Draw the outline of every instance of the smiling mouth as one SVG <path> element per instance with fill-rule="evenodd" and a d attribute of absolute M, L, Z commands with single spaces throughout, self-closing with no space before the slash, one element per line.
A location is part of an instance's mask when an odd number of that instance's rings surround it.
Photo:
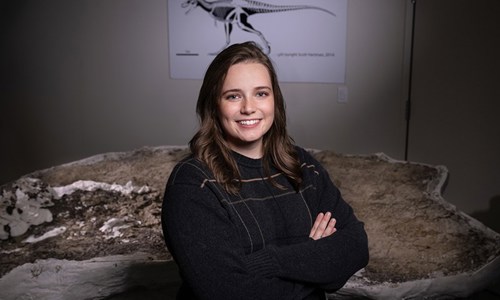
<path fill-rule="evenodd" d="M 246 120 L 238 121 L 239 124 L 244 125 L 248 125 L 246 126 L 253 125 L 259 122 L 260 120 L 255 119 L 253 120 Z"/>

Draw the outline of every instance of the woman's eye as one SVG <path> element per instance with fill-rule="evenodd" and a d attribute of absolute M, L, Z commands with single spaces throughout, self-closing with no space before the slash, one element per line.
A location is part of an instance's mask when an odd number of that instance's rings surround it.
<path fill-rule="evenodd" d="M 238 94 L 228 94 L 230 95 L 226 95 L 225 99 L 228 100 L 236 100 L 240 98 Z"/>
<path fill-rule="evenodd" d="M 262 92 L 258 92 L 257 95 L 259 97 L 265 97 L 269 95 L 269 93 L 264 91 L 260 91 Z"/>

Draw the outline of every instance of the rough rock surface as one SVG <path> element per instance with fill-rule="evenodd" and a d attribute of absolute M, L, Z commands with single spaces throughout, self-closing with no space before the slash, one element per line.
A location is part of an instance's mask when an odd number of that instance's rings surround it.
<path fill-rule="evenodd" d="M 102 154 L 79 161 L 35 172 L 0 187 L 0 299 L 101 299 L 122 293 L 137 287 L 174 289 L 179 282 L 175 266 L 164 244 L 160 226 L 160 205 L 165 183 L 174 164 L 187 154 L 186 147 L 166 147 L 145 148 L 130 152 Z M 500 278 L 500 235 L 467 215 L 458 211 L 440 196 L 448 173 L 444 167 L 394 161 L 382 154 L 362 156 L 339 155 L 329 151 L 311 150 L 315 157 L 322 162 L 360 219 L 364 221 L 369 238 L 370 264 L 350 280 L 344 288 L 329 298 L 360 296 L 374 299 L 429 298 L 465 297 Z"/>

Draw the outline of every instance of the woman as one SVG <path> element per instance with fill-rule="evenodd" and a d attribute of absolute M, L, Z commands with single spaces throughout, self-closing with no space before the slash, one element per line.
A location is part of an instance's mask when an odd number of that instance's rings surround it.
<path fill-rule="evenodd" d="M 183 282 L 177 299 L 326 299 L 325 293 L 340 289 L 352 275 L 368 263 L 367 237 L 362 224 L 354 215 L 351 207 L 344 201 L 323 167 L 303 149 L 295 145 L 287 133 L 285 107 L 275 71 L 269 58 L 252 42 L 229 46 L 217 56 L 207 70 L 198 98 L 197 113 L 200 119 L 200 128 L 190 142 L 191 155 L 182 161 L 173 169 L 166 187 L 162 211 L 162 224 L 167 246 L 178 265 Z"/>

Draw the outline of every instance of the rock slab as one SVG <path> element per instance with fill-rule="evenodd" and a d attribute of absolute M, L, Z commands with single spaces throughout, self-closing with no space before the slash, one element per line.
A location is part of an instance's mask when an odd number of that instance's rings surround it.
<path fill-rule="evenodd" d="M 0 299 L 106 299 L 140 287 L 148 290 L 162 288 L 175 289 L 180 282 L 175 266 L 163 240 L 160 223 L 161 199 L 166 181 L 174 165 L 188 153 L 187 146 L 163 146 L 126 152 L 101 154 L 82 160 L 34 172 L 0 187 Z M 340 155 L 331 151 L 309 150 L 325 166 L 348 202 L 353 206 L 357 215 L 365 224 L 369 239 L 370 261 L 367 267 L 359 272 L 337 293 L 328 295 L 330 299 L 361 297 L 372 299 L 438 299 L 465 297 L 500 279 L 500 235 L 454 207 L 442 198 L 441 193 L 446 182 L 447 172 L 446 167 L 396 161 L 382 154 L 366 155 Z"/>

